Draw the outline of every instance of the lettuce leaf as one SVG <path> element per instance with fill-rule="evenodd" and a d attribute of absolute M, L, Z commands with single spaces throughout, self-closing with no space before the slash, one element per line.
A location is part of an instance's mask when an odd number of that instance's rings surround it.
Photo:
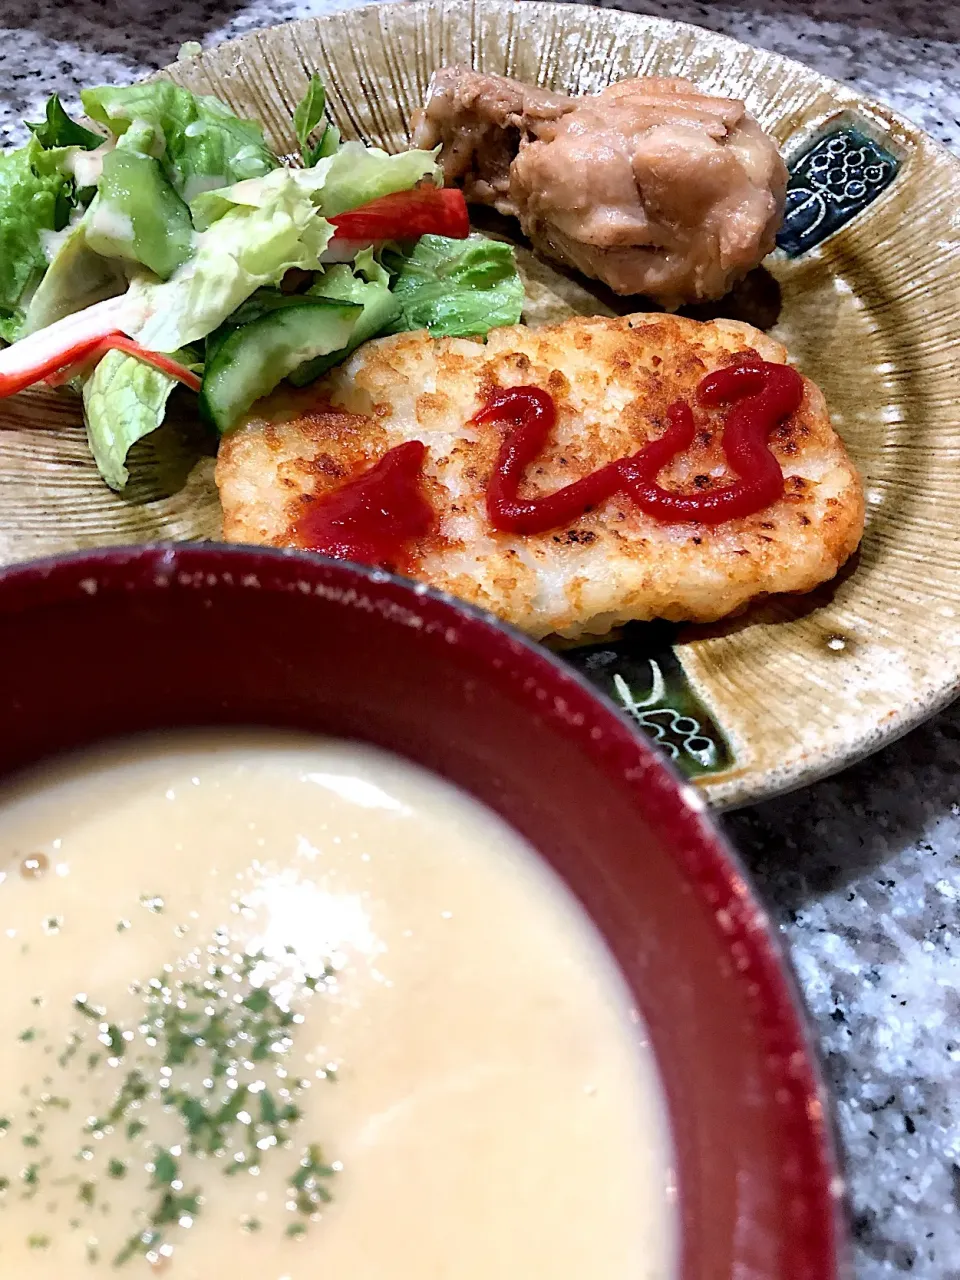
<path fill-rule="evenodd" d="M 342 141 L 339 129 L 333 123 L 328 123 L 319 141 L 314 147 L 311 153 L 309 163 L 312 168 L 319 160 L 333 155 L 341 145 Z"/>
<path fill-rule="evenodd" d="M 165 175 L 178 195 L 188 204 L 198 193 L 262 175 L 278 167 L 280 161 L 266 146 L 260 124 L 239 118 L 216 98 L 196 95 L 169 81 L 161 80 L 125 87 L 101 87 L 83 91 L 81 98 L 86 114 L 119 138 L 136 122 L 150 126 L 156 139 L 152 152 L 159 160 Z"/>
<path fill-rule="evenodd" d="M 49 267 L 35 291 L 26 309 L 20 336 L 35 332 L 90 305 L 123 292 L 128 283 L 122 262 L 102 257 L 91 249 L 87 241 L 87 232 L 93 210 L 93 205 L 57 236 L 47 235 L 45 246 L 50 257 Z"/>
<path fill-rule="evenodd" d="M 294 184 L 303 195 L 311 198 L 324 217 L 331 217 L 393 192 L 408 190 L 426 177 L 441 185 L 442 175 L 434 152 L 414 150 L 391 155 L 379 149 L 366 147 L 358 142 L 347 142 L 340 146 L 333 155 L 322 158 L 311 169 L 284 169 L 219 190 L 201 194 L 189 203 L 195 226 L 199 231 L 210 227 L 233 206 L 259 207 L 272 199 L 288 183 Z"/>
<path fill-rule="evenodd" d="M 130 477 L 125 463 L 129 450 L 138 441 L 162 425 L 168 398 L 177 383 L 175 379 L 153 367 L 119 351 L 110 351 L 101 359 L 83 387 L 84 414 L 89 443 L 100 474 L 110 488 L 121 492 Z M 190 361 L 190 353 L 176 352 L 176 358 L 187 365 Z"/>
<path fill-rule="evenodd" d="M 327 268 L 317 282 L 308 290 L 309 294 L 360 303 L 363 307 L 347 345 L 336 352 L 306 362 L 287 376 L 295 386 L 305 386 L 345 359 L 364 342 L 385 331 L 400 314 L 400 304 L 391 292 L 389 273 L 376 261 L 372 250 L 368 249 L 358 254 L 353 267 L 345 264 Z"/>
<path fill-rule="evenodd" d="M 293 171 L 283 171 L 270 199 L 261 206 L 238 205 L 231 208 L 207 230 L 196 236 L 194 255 L 166 282 L 138 279 L 130 286 L 138 301 L 146 305 L 147 317 L 136 336 L 146 347 L 168 353 L 210 334 L 261 286 L 277 285 L 289 269 L 318 270 L 320 257 L 334 231 L 293 179 Z"/>
<path fill-rule="evenodd" d="M 323 84 L 318 74 L 314 73 L 311 77 L 306 93 L 294 111 L 293 122 L 304 165 L 310 169 L 322 158 L 332 155 L 340 143 L 340 132 L 325 119 L 326 95 Z M 322 121 L 325 125 L 316 143 L 312 146 L 308 140 Z"/>
<path fill-rule="evenodd" d="M 352 141 L 343 144 L 330 159 L 330 166 L 318 201 L 324 217 L 332 217 L 365 204 L 382 196 L 410 189 L 425 178 L 430 178 L 437 186 L 443 185 L 443 173 L 437 162 L 437 151 L 411 150 L 391 155 L 377 148 L 367 147 L 358 142 Z"/>
<path fill-rule="evenodd" d="M 68 153 L 72 160 L 95 161 L 99 170 L 98 189 L 89 206 L 59 237 L 46 233 L 43 238 L 49 266 L 28 307 L 22 331 L 31 333 L 65 316 L 125 290 L 128 283 L 126 266 L 143 266 L 162 279 L 172 274 L 192 253 L 194 237 L 188 209 L 167 180 L 157 160 L 148 153 L 155 140 L 152 128 L 137 122 L 114 145 L 95 152 L 44 152 L 43 163 L 52 163 L 55 156 Z"/>
<path fill-rule="evenodd" d="M 326 102 L 326 96 L 323 84 L 318 74 L 314 72 L 310 79 L 306 93 L 295 109 L 293 116 L 293 122 L 296 135 L 305 163 L 307 163 L 306 152 L 310 135 L 324 117 Z"/>
<path fill-rule="evenodd" d="M 334 230 L 292 178 L 292 170 L 278 171 L 270 199 L 261 206 L 234 206 L 208 230 L 193 237 L 193 255 L 164 282 L 145 272 L 131 273 L 130 294 L 132 309 L 144 317 L 135 327 L 141 343 L 156 350 L 170 352 L 205 337 L 233 313 L 252 293 L 264 286 L 277 285 L 291 267 L 314 271 Z M 128 284 L 123 259 L 105 257 L 91 249 L 88 236 L 97 211 L 96 202 L 66 231 L 29 309 L 26 328 L 31 332 L 100 300 L 123 292 Z"/>
<path fill-rule="evenodd" d="M 309 171 L 280 168 L 258 178 L 246 180 L 218 190 L 201 193 L 190 202 L 190 211 L 195 229 L 199 232 L 205 232 L 229 213 L 238 209 L 260 210 L 279 200 L 308 200 L 315 210 L 312 194 L 314 184 L 322 184 L 326 169 L 319 166 L 314 170 Z"/>
<path fill-rule="evenodd" d="M 397 332 L 425 328 L 434 336 L 485 336 L 491 328 L 519 323 L 524 301 L 524 288 L 516 268 L 513 249 L 507 244 L 474 234 L 462 241 L 431 235 L 423 236 L 409 254 L 384 254 L 385 264 L 397 272 L 392 292 L 400 306 L 400 315 L 388 331 Z"/>
<path fill-rule="evenodd" d="M 153 132 L 136 124 L 123 135 L 115 148 L 104 155 L 101 175 L 87 228 L 87 243 L 93 251 L 105 257 L 123 258 L 140 263 L 162 279 L 166 279 L 189 258 L 192 252 L 194 236 L 189 210 L 166 177 L 159 161 L 148 152 Z"/>
<path fill-rule="evenodd" d="M 42 148 L 46 149 L 76 146 L 86 150 L 92 150 L 100 146 L 104 141 L 103 136 L 85 128 L 70 117 L 63 107 L 57 94 L 53 94 L 47 101 L 44 121 L 39 123 L 26 122 L 26 126 L 33 134 Z"/>
<path fill-rule="evenodd" d="M 26 146 L 0 155 L 0 337 L 13 342 L 22 332 L 26 305 L 47 269 L 48 261 L 44 246 L 44 237 L 61 230 L 67 220 L 71 206 L 72 182 L 65 169 L 66 154 L 63 150 L 45 151 L 34 136 Z"/>

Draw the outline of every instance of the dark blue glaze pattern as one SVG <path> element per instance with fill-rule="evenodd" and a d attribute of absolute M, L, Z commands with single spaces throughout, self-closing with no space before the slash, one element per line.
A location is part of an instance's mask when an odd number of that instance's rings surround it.
<path fill-rule="evenodd" d="M 896 176 L 899 161 L 892 153 L 851 124 L 832 129 L 791 163 L 784 222 L 777 239 L 777 245 L 792 257 L 800 256 L 846 224 L 877 198 Z"/>
<path fill-rule="evenodd" d="M 691 685 L 673 647 L 677 628 L 664 623 L 628 624 L 620 638 L 566 651 L 564 657 L 633 719 L 634 723 L 665 752 L 686 777 L 696 777 L 724 772 L 734 764 L 733 752 L 721 729 Z"/>

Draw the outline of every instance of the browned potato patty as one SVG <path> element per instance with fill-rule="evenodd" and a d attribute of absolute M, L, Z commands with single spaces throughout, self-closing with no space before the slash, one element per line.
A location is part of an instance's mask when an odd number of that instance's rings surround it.
<path fill-rule="evenodd" d="M 304 392 L 273 396 L 222 442 L 217 467 L 226 540 L 283 547 L 298 545 L 294 527 L 309 505 L 376 463 L 388 449 L 414 438 L 426 443 L 425 488 L 438 516 L 437 529 L 411 547 L 412 576 L 492 611 L 537 638 L 554 632 L 569 638 L 601 634 L 628 620 L 715 621 L 770 593 L 805 592 L 834 576 L 860 542 L 865 508 L 859 477 L 830 421 L 820 389 L 806 379 L 802 405 L 769 439 L 787 481 L 783 499 L 752 516 L 717 525 L 660 523 L 618 494 L 567 527 L 530 537 L 496 532 L 488 521 L 484 491 L 504 433 L 497 423 L 479 427 L 470 422 L 495 386 L 534 385 L 550 391 L 557 405 L 557 425 L 541 459 L 528 470 L 524 494 L 547 494 L 637 449 L 664 429 L 666 408 L 680 397 L 696 407 L 696 387 L 704 376 L 749 349 L 769 361 L 786 362 L 785 348 L 750 326 L 724 319 L 705 323 L 658 313 L 620 318 L 576 317 L 548 328 L 495 328 L 486 342 L 431 338 L 423 331 L 367 342 L 350 360 Z M 693 445 L 659 474 L 666 488 L 704 492 L 732 481 L 721 447 L 723 412 L 695 407 L 699 432 Z"/>

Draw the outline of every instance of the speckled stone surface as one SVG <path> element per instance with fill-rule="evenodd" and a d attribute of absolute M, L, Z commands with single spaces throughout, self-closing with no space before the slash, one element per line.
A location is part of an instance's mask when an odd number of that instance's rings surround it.
<path fill-rule="evenodd" d="M 781 924 L 818 1032 L 847 1155 L 859 1280 L 908 1275 L 926 1280 L 960 1280 L 960 710 L 957 706 L 887 751 L 831 781 L 729 817 L 725 826 L 755 874 L 762 895 Z M 886 0 L 627 0 L 619 6 L 705 25 L 794 57 L 889 101 L 948 145 L 960 149 L 960 5 Z M 263 25 L 345 6 L 333 0 L 221 0 L 217 2 L 130 0 L 112 8 L 97 0 L 0 0 L 0 142 L 20 139 L 19 119 L 36 115 L 45 96 L 55 88 L 70 102 L 84 84 L 128 81 L 173 59 L 181 42 L 192 38 L 208 44 Z"/>

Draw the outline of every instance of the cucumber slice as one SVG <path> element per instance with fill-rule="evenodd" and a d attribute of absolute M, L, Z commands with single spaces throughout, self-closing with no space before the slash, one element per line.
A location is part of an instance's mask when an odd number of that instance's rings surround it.
<path fill-rule="evenodd" d="M 106 257 L 119 257 L 140 262 L 164 281 L 193 254 L 194 233 L 188 208 L 165 177 L 158 159 L 119 147 L 104 156 L 96 203 L 92 208 L 87 234 L 89 248 Z"/>
<path fill-rule="evenodd" d="M 304 300 L 303 295 L 285 294 L 278 289 L 267 287 L 260 287 L 243 303 L 215 330 L 205 338 L 205 362 L 211 362 L 219 349 L 230 335 L 239 328 L 263 317 L 273 311 L 282 307 L 301 304 Z"/>
<path fill-rule="evenodd" d="M 278 289 L 269 287 L 260 287 L 228 317 L 224 323 L 226 327 L 236 328 L 259 319 L 277 309 L 302 303 L 306 294 L 286 293 Z"/>
<path fill-rule="evenodd" d="M 232 330 L 209 346 L 200 396 L 201 409 L 222 434 L 230 430 L 254 402 L 274 389 L 286 375 L 307 361 L 340 349 L 347 344 L 362 309 L 359 304 L 302 295 L 295 301 L 270 311 L 258 319 Z"/>
<path fill-rule="evenodd" d="M 399 316 L 401 305 L 387 289 L 380 290 L 368 285 L 361 285 L 360 289 L 368 289 L 368 300 L 362 305 L 362 314 L 357 320 L 350 338 L 342 350 L 321 355 L 305 363 L 290 373 L 289 380 L 294 386 L 301 387 L 314 381 L 335 365 L 340 363 L 363 343 L 384 331 Z"/>

